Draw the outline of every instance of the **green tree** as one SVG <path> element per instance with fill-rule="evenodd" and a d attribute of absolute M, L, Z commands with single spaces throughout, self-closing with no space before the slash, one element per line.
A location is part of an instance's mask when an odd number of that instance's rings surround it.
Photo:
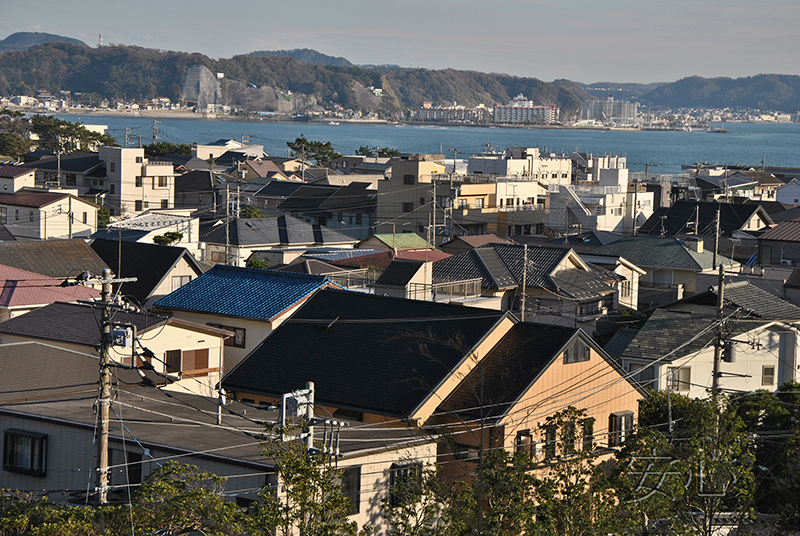
<path fill-rule="evenodd" d="M 162 235 L 157 235 L 153 237 L 153 242 L 157 244 L 162 245 L 168 246 L 180 241 L 183 237 L 183 233 L 173 231 L 169 231 Z"/>
<path fill-rule="evenodd" d="M 106 134 L 101 134 L 88 130 L 79 122 L 74 123 L 56 118 L 52 116 L 35 115 L 30 118 L 31 131 L 39 136 L 39 147 L 46 150 L 70 153 L 78 150 L 91 151 L 96 151 L 99 146 L 117 144 L 114 138 Z"/>
<path fill-rule="evenodd" d="M 755 486 L 753 471 L 754 458 L 750 438 L 744 423 L 728 396 L 722 394 L 706 399 L 695 399 L 673 393 L 653 392 L 640 406 L 640 429 L 626 445 L 618 458 L 618 471 L 611 483 L 624 494 L 620 501 L 632 520 L 660 519 L 663 529 L 673 533 L 687 533 L 709 536 L 715 533 L 714 520 L 721 513 L 728 515 L 733 524 L 746 524 L 752 511 Z M 669 406 L 672 406 L 672 430 L 670 434 Z M 664 483 L 660 483 L 660 475 L 666 474 Z"/>
<path fill-rule="evenodd" d="M 168 536 L 176 536 L 194 531 L 209 535 L 220 535 L 239 534 L 245 532 L 245 527 L 250 521 L 246 514 L 234 503 L 226 500 L 221 496 L 226 479 L 210 473 L 201 471 L 195 466 L 170 461 L 149 475 L 137 493 L 136 504 L 136 524 L 149 533 L 156 533 Z"/>
<path fill-rule="evenodd" d="M 390 157 L 400 156 L 400 151 L 396 149 L 389 148 L 385 148 L 377 147 L 377 157 L 385 157 L 392 158 Z M 371 156 L 376 155 L 371 148 L 365 145 L 359 147 L 356 151 L 356 155 L 367 156 Z"/>
<path fill-rule="evenodd" d="M 10 156 L 18 159 L 23 155 L 29 152 L 31 147 L 31 142 L 22 136 L 17 134 L 5 132 L 0 132 L 0 155 Z"/>
<path fill-rule="evenodd" d="M 283 442 L 279 439 L 270 439 L 265 444 L 265 455 L 275 460 L 275 475 L 277 482 L 274 488 L 266 489 L 260 494 L 263 504 L 259 510 L 258 517 L 260 525 L 280 536 L 291 536 L 298 533 L 307 536 L 354 536 L 368 533 L 369 529 L 359 532 L 358 524 L 347 519 L 351 506 L 350 501 L 343 493 L 342 473 L 323 456 L 309 454 L 302 442 Z"/>
<path fill-rule="evenodd" d="M 268 261 L 260 259 L 252 254 L 246 261 L 246 266 L 249 268 L 267 269 L 270 265 Z"/>
<path fill-rule="evenodd" d="M 191 156 L 192 152 L 192 145 L 183 143 L 181 144 L 175 144 L 164 141 L 160 141 L 158 142 L 149 144 L 144 146 L 144 152 L 149 157 L 158 157 L 172 154 L 186 156 Z"/>
<path fill-rule="evenodd" d="M 462 526 L 451 517 L 455 510 L 449 501 L 453 498 L 452 489 L 440 480 L 436 471 L 428 467 L 421 467 L 419 472 L 410 471 L 408 477 L 397 482 L 391 490 L 390 495 L 382 500 L 382 510 L 387 522 L 390 536 L 445 536 L 461 532 Z"/>
<path fill-rule="evenodd" d="M 105 228 L 110 220 L 110 210 L 103 206 L 98 207 L 98 228 Z"/>
<path fill-rule="evenodd" d="M 247 205 L 241 209 L 241 217 L 246 219 L 257 218 L 264 218 L 264 215 L 258 207 L 251 205 Z"/>
<path fill-rule="evenodd" d="M 317 166 L 321 166 L 325 162 L 329 162 L 336 159 L 341 158 L 341 154 L 337 153 L 334 149 L 330 141 L 326 142 L 307 140 L 303 134 L 291 142 L 287 142 L 287 145 L 294 155 L 303 159 L 313 161 Z"/>

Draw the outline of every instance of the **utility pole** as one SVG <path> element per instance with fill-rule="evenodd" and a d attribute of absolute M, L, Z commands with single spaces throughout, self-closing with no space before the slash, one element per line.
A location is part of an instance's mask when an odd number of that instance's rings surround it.
<path fill-rule="evenodd" d="M 110 269 L 106 268 L 102 272 L 102 279 L 98 282 L 102 284 L 101 296 L 102 304 L 101 319 L 100 364 L 99 378 L 100 382 L 100 393 L 98 401 L 99 421 L 96 458 L 97 479 L 96 491 L 99 504 L 107 504 L 109 482 L 109 458 L 108 454 L 109 436 L 109 419 L 111 400 L 111 368 L 110 348 L 112 344 L 111 335 L 111 299 L 112 283 L 135 282 L 137 278 L 122 278 L 112 279 Z"/>
<path fill-rule="evenodd" d="M 715 225 L 715 229 L 714 248 L 712 266 L 716 266 L 719 247 L 720 235 L 720 217 L 721 207 L 718 201 Z"/>
<path fill-rule="evenodd" d="M 161 124 L 161 121 L 155 120 L 153 120 L 152 133 L 152 142 L 154 145 L 159 138 L 158 134 L 160 130 L 160 129 L 157 128 L 157 124 Z"/>
<path fill-rule="evenodd" d="M 98 403 L 99 411 L 99 440 L 97 444 L 97 453 L 96 457 L 98 466 L 97 481 L 98 502 L 106 505 L 109 482 L 109 468 L 108 447 L 109 419 L 111 399 L 111 386 L 110 357 L 109 352 L 111 327 L 110 318 L 111 270 L 106 268 L 102 272 L 102 282 L 101 299 L 103 304 L 101 320 L 102 331 L 101 335 L 100 376 L 100 395 Z"/>
<path fill-rule="evenodd" d="M 525 319 L 526 301 L 526 293 L 527 273 L 528 259 L 527 255 L 528 245 L 524 243 L 523 250 L 523 274 L 522 283 L 521 306 L 521 320 L 524 324 Z"/>
<path fill-rule="evenodd" d="M 719 379 L 721 375 L 720 370 L 720 361 L 722 349 L 724 342 L 723 335 L 723 315 L 724 293 L 724 272 L 723 265 L 719 264 L 719 271 L 717 308 L 717 325 L 714 352 L 712 388 L 715 401 L 720 390 L 719 383 Z"/>

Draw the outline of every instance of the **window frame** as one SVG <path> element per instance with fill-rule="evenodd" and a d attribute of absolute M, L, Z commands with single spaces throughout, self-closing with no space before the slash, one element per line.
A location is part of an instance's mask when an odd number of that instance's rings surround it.
<path fill-rule="evenodd" d="M 397 507 L 408 503 L 409 498 L 405 496 L 401 496 L 399 491 L 395 488 L 409 480 L 412 474 L 419 479 L 422 475 L 422 462 L 416 461 L 408 463 L 393 463 L 389 469 L 389 503 L 390 507 Z"/>
<path fill-rule="evenodd" d="M 761 386 L 775 386 L 775 365 L 762 365 L 762 377 Z M 771 369 L 769 376 L 767 373 L 767 369 Z M 770 378 L 769 382 L 767 382 L 767 378 Z"/>
<path fill-rule="evenodd" d="M 241 328 L 219 324 L 213 323 L 207 323 L 208 326 L 229 331 L 234 333 L 234 336 L 224 339 L 224 346 L 230 346 L 238 348 L 246 348 L 246 328 Z"/>
<path fill-rule="evenodd" d="M 47 458 L 47 443 L 48 435 L 15 428 L 9 428 L 4 431 L 3 452 L 3 470 L 5 471 L 39 477 L 46 476 Z M 15 441 L 26 439 L 30 441 L 27 454 L 27 466 L 18 465 L 17 455 L 25 456 L 26 452 L 21 452 Z M 27 448 L 23 444 L 23 449 Z"/>
<path fill-rule="evenodd" d="M 579 338 L 574 341 L 563 353 L 563 364 L 570 364 L 591 361 L 591 347 Z"/>
<path fill-rule="evenodd" d="M 350 508 L 347 515 L 350 516 L 360 513 L 361 493 L 361 466 L 354 466 L 344 468 L 341 473 L 341 493 L 350 500 Z"/>
<path fill-rule="evenodd" d="M 626 410 L 627 411 L 612 412 L 609 416 L 609 448 L 621 446 L 625 442 L 632 432 L 633 428 L 633 419 L 634 415 L 632 411 Z"/>
<path fill-rule="evenodd" d="M 667 367 L 667 376 L 666 380 L 668 384 L 668 389 L 676 391 L 689 391 L 691 388 L 691 367 L 679 367 Z"/>

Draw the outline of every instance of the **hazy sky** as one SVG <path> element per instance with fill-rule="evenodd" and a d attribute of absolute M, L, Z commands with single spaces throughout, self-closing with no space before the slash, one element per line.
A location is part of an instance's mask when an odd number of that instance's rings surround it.
<path fill-rule="evenodd" d="M 505 73 L 550 81 L 561 78 L 588 83 L 604 81 L 629 82 L 669 82 L 691 75 L 741 77 L 763 73 L 800 74 L 800 47 L 797 41 L 797 26 L 800 21 L 800 0 L 499 0 L 495 2 L 466 0 L 347 0 L 340 1 L 298 0 L 177 1 L 171 0 L 124 2 L 117 0 L 0 0 L 0 39 L 18 31 L 41 31 L 76 38 L 96 47 L 100 33 L 104 42 L 199 53 L 221 59 L 258 50 L 310 48 L 332 56 L 342 56 L 356 64 L 393 64 L 434 69 L 448 68 Z"/>

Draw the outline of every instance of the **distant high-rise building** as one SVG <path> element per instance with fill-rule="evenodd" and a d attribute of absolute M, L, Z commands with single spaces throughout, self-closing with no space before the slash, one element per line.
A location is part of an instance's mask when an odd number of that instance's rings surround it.
<path fill-rule="evenodd" d="M 626 101 L 615 101 L 613 97 L 609 96 L 606 100 L 590 100 L 582 102 L 581 111 L 581 120 L 594 120 L 604 122 L 611 122 L 623 125 L 638 125 L 638 103 Z"/>
<path fill-rule="evenodd" d="M 558 121 L 560 110 L 557 106 L 548 106 L 534 105 L 533 101 L 526 99 L 523 94 L 519 94 L 506 105 L 495 105 L 494 110 L 494 123 L 511 123 L 552 124 Z"/>

